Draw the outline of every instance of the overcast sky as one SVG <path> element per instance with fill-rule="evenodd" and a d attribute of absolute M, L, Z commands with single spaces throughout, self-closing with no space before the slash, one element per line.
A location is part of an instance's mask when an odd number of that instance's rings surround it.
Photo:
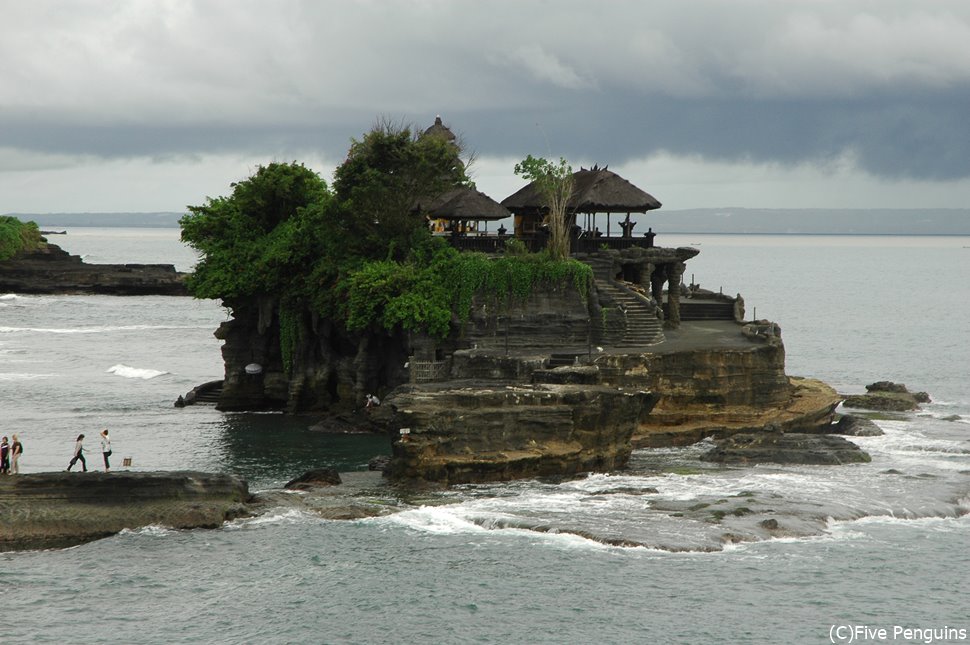
<path fill-rule="evenodd" d="M 478 157 L 472 169 L 479 188 L 499 201 L 523 185 L 511 169 L 526 154 L 566 158 L 576 167 L 605 163 L 672 209 L 703 207 L 968 207 L 970 203 L 970 3 L 965 0 L 604 0 L 422 1 L 222 0 L 0 0 L 0 212 L 175 211 L 225 193 L 262 163 L 299 160 L 329 178 L 350 144 L 381 117 L 428 127 L 438 113 Z"/>

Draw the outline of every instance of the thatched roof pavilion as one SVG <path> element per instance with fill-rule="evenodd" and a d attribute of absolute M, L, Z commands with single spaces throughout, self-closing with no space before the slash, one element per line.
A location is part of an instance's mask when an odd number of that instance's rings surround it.
<path fill-rule="evenodd" d="M 626 213 L 625 235 L 629 236 L 632 232 L 629 214 L 642 213 L 661 207 L 661 203 L 655 198 L 612 171 L 595 166 L 591 169 L 581 169 L 573 174 L 573 191 L 565 209 L 572 225 L 576 224 L 577 214 L 586 214 L 585 230 L 592 232 L 595 228 L 595 213 L 607 213 L 607 236 L 610 232 L 610 213 Z M 534 181 L 501 202 L 515 215 L 516 234 L 529 234 L 534 233 L 547 210 L 545 202 Z"/>
<path fill-rule="evenodd" d="M 458 187 L 445 192 L 436 198 L 425 203 L 418 203 L 413 210 L 422 212 L 434 219 L 445 219 L 455 221 L 490 221 L 503 219 L 511 217 L 511 213 L 503 206 L 482 192 L 466 187 Z"/>
<path fill-rule="evenodd" d="M 605 168 L 595 168 L 589 169 L 581 169 L 573 174 L 573 193 L 567 204 L 567 212 L 572 214 L 581 213 L 642 213 L 661 207 L 661 203 L 655 198 L 615 173 Z M 533 182 L 502 201 L 502 205 L 517 215 L 541 215 L 546 209 L 542 196 Z"/>

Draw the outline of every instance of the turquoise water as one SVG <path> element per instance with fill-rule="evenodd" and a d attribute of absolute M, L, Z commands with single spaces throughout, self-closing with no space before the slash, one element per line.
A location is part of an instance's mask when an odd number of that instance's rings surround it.
<path fill-rule="evenodd" d="M 788 353 L 788 373 L 822 378 L 844 391 L 861 391 L 866 383 L 888 378 L 931 393 L 935 401 L 921 413 L 878 421 L 887 435 L 857 440 L 873 457 L 873 463 L 842 467 L 715 468 L 696 461 L 702 447 L 638 451 L 626 471 L 562 482 L 530 481 L 422 493 L 397 500 L 402 512 L 348 523 L 282 509 L 211 531 L 174 531 L 154 526 L 67 550 L 0 555 L 0 605 L 8 617 L 0 642 L 406 643 L 814 643 L 828 642 L 833 625 L 970 629 L 966 598 L 970 497 L 970 299 L 963 283 L 970 270 L 970 238 L 711 236 L 663 238 L 664 246 L 697 245 L 702 253 L 687 266 L 701 286 L 744 294 L 749 312 L 781 323 Z M 209 407 L 173 408 L 172 401 L 196 384 L 222 376 L 218 342 L 211 333 L 227 314 L 215 303 L 179 298 L 35 297 L 0 294 L 0 396 L 4 402 L 3 433 L 19 432 L 26 445 L 23 471 L 63 469 L 76 434 L 111 427 L 116 456 L 131 454 L 136 469 L 191 468 L 237 472 L 256 489 L 274 488 L 313 465 L 363 470 L 369 457 L 388 451 L 383 438 L 316 434 L 310 418 L 219 413 Z M 101 231 L 55 239 L 71 252 L 72 239 L 105 262 L 164 261 L 165 249 L 184 254 L 175 231 Z M 729 516 L 719 525 L 670 510 L 697 504 L 735 508 L 739 503 L 792 529 L 785 539 L 762 539 L 750 518 Z M 604 544 L 618 537 L 650 546 L 630 548 Z M 725 531 L 745 537 L 740 544 L 723 541 Z"/>

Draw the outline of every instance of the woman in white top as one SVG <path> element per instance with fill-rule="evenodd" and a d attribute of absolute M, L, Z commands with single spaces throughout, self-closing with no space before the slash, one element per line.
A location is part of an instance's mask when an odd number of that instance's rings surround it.
<path fill-rule="evenodd" d="M 103 457 L 105 469 L 105 472 L 110 472 L 110 467 L 109 458 L 112 453 L 108 429 L 104 428 L 101 432 L 101 449 Z"/>
<path fill-rule="evenodd" d="M 10 460 L 11 462 L 10 473 L 15 474 L 19 473 L 19 459 L 23 449 L 22 445 L 17 434 L 12 434 L 12 443 L 10 449 Z"/>

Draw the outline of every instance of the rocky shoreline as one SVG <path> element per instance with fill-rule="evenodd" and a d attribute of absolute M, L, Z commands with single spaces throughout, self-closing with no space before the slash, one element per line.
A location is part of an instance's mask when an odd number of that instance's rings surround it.
<path fill-rule="evenodd" d="M 96 294 L 125 296 L 148 295 L 187 296 L 188 292 L 184 280 L 186 275 L 176 271 L 172 264 L 134 264 L 112 265 L 86 264 L 79 256 L 71 255 L 56 245 L 47 242 L 42 248 L 21 254 L 9 260 L 0 262 L 0 293 L 37 294 Z"/>
<path fill-rule="evenodd" d="M 250 513 L 246 505 L 250 498 L 246 482 L 232 475 L 185 471 L 161 472 L 120 472 L 111 473 L 70 473 L 64 472 L 23 474 L 0 477 L 0 551 L 31 550 L 69 547 L 109 536 L 123 531 L 156 525 L 179 529 L 219 527 L 225 521 Z"/>

